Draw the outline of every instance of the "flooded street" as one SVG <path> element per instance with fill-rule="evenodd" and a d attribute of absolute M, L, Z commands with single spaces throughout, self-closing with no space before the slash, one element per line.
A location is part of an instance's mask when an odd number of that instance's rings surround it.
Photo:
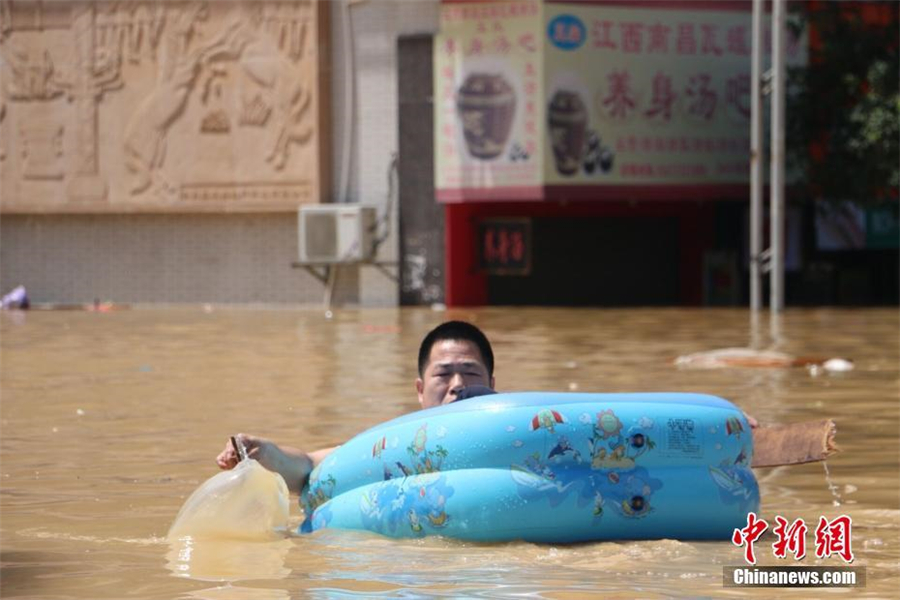
<path fill-rule="evenodd" d="M 754 333 L 746 310 L 489 308 L 468 310 L 388 309 L 340 310 L 328 321 L 320 310 L 245 310 L 196 307 L 97 313 L 71 311 L 0 314 L 2 397 L 0 401 L 0 483 L 2 591 L 3 598 L 211 598 L 220 599 L 392 597 L 576 598 L 591 592 L 612 598 L 689 596 L 818 597 L 896 597 L 900 575 L 900 317 L 896 308 L 853 310 L 788 310 L 780 324 L 780 351 L 800 356 L 846 357 L 856 362 L 852 372 L 813 375 L 805 368 L 677 369 L 671 361 L 682 354 L 772 341 L 768 316 Z M 806 565 L 844 566 L 840 558 L 815 559 L 812 532 L 820 517 L 852 516 L 854 565 L 867 568 L 865 589 L 743 589 L 722 587 L 722 567 L 743 564 L 742 550 L 727 542 L 648 541 L 556 546 L 526 544 L 480 545 L 437 538 L 395 540 L 354 532 L 326 531 L 267 542 L 234 542 L 171 548 L 164 536 L 186 497 L 217 470 L 214 459 L 231 434 L 246 431 L 309 450 L 336 444 L 369 427 L 418 408 L 414 389 L 416 355 L 422 336 L 437 323 L 452 318 L 470 320 L 483 329 L 495 345 L 497 388 L 502 391 L 537 390 L 596 392 L 675 391 L 711 393 L 731 400 L 765 425 L 833 417 L 841 452 L 823 463 L 758 470 L 763 518 L 803 518 L 810 526 Z M 761 565 L 797 566 L 796 561 L 773 558 L 770 537 L 756 546 Z M 290 520 L 295 528 L 302 516 L 294 497 Z"/>

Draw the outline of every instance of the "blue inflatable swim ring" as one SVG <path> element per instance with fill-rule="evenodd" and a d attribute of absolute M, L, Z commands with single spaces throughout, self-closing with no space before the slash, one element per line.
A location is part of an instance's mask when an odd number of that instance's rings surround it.
<path fill-rule="evenodd" d="M 363 432 L 333 452 L 313 471 L 300 497 L 307 517 L 300 530 L 306 533 L 327 527 L 366 530 L 394 537 L 437 535 L 477 541 L 575 542 L 596 540 L 677 539 L 730 539 L 734 529 L 745 525 L 748 511 L 759 511 L 759 488 L 750 467 L 754 442 L 744 414 L 727 400 L 707 395 L 675 393 L 599 394 L 528 392 L 484 396 L 403 416 Z"/>

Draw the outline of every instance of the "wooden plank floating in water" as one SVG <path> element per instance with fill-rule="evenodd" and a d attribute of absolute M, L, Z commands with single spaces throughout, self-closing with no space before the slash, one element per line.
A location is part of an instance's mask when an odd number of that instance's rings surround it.
<path fill-rule="evenodd" d="M 753 430 L 754 452 L 752 467 L 767 467 L 799 464 L 824 460 L 838 450 L 834 440 L 836 433 L 836 426 L 833 420 L 828 419 L 819 421 L 811 421 L 780 426 L 760 427 Z"/>

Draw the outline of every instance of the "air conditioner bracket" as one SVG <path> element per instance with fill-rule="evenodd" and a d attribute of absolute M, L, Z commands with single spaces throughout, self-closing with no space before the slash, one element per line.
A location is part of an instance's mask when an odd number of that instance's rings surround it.
<path fill-rule="evenodd" d="M 340 263 L 317 263 L 291 262 L 292 268 L 303 268 L 325 286 L 325 293 L 324 304 L 326 309 L 331 310 L 332 298 L 338 267 L 343 265 Z M 392 281 L 399 283 L 399 276 L 396 271 L 399 263 L 396 261 L 366 261 L 368 262 L 350 263 L 346 264 L 367 265 L 373 266 Z M 393 267 L 394 271 L 389 270 L 388 267 Z"/>

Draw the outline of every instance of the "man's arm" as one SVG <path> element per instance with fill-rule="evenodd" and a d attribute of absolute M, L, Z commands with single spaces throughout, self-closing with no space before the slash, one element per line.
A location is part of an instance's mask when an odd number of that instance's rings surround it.
<path fill-rule="evenodd" d="M 284 479 L 290 491 L 294 493 L 299 493 L 312 470 L 326 458 L 336 447 L 318 450 L 308 453 L 293 447 L 279 445 L 269 440 L 246 434 L 237 434 L 236 439 L 243 444 L 249 457 L 255 459 L 264 467 L 281 475 Z M 219 467 L 223 469 L 230 469 L 237 465 L 238 457 L 229 440 L 225 448 L 218 456 L 216 460 Z"/>

